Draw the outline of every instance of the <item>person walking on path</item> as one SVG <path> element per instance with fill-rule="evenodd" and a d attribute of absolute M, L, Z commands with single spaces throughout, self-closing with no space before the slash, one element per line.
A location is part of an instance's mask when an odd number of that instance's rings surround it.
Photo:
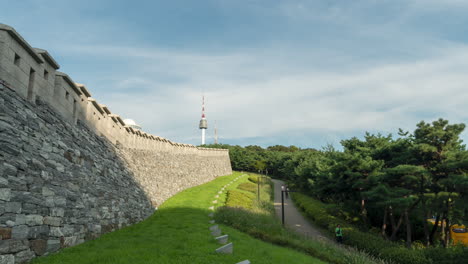
<path fill-rule="evenodd" d="M 335 230 L 336 239 L 339 244 L 342 244 L 343 242 L 343 235 L 342 230 L 340 225 L 338 224 Z"/>
<path fill-rule="evenodd" d="M 285 194 L 286 198 L 288 198 L 289 192 L 289 188 L 286 184 L 286 189 Z"/>

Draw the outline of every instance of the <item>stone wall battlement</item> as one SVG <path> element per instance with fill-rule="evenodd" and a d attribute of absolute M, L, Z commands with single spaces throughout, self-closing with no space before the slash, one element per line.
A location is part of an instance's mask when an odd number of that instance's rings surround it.
<path fill-rule="evenodd" d="M 97 103 L 84 85 L 75 83 L 68 75 L 57 71 L 59 66 L 46 50 L 32 48 L 12 27 L 0 24 L 0 263 L 10 264 L 25 263 L 35 257 L 50 254 L 64 248 L 76 245 L 104 234 L 141 221 L 149 217 L 162 202 L 180 191 L 232 173 L 228 152 L 224 150 L 200 148 L 192 145 L 178 143 L 126 126 L 121 118 L 110 111 L 107 106 Z"/>
<path fill-rule="evenodd" d="M 200 148 L 193 145 L 173 142 L 167 139 L 144 132 L 126 125 L 120 116 L 111 112 L 107 106 L 99 103 L 94 99 L 86 86 L 75 82 L 65 73 L 58 71 L 60 66 L 46 50 L 31 47 L 15 29 L 7 25 L 0 24 L 0 82 L 14 90 L 22 97 L 34 104 L 38 101 L 47 103 L 68 122 L 72 124 L 83 123 L 97 134 L 105 136 L 111 142 L 129 148 L 188 153 L 197 153 L 208 156 L 228 156 L 228 151 L 224 149 L 216 149 Z"/>

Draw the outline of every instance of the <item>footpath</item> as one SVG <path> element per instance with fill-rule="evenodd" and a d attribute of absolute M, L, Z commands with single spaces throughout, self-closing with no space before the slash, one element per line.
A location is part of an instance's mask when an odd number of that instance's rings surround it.
<path fill-rule="evenodd" d="M 290 196 L 286 198 L 286 194 L 284 198 L 285 222 L 285 226 L 307 237 L 322 240 L 330 241 L 330 239 L 325 236 L 307 220 L 305 218 L 299 211 L 294 204 Z M 277 217 L 281 219 L 282 215 L 281 200 L 281 186 L 286 184 L 282 181 L 273 179 L 274 185 L 274 204 Z"/>

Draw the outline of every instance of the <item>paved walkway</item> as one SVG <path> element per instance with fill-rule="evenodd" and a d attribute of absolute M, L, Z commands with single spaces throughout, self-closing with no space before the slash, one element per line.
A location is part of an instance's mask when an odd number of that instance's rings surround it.
<path fill-rule="evenodd" d="M 295 206 L 292 201 L 290 197 L 286 198 L 286 196 L 284 200 L 285 220 L 285 225 L 298 232 L 308 237 L 319 239 L 330 240 L 326 237 L 310 223 L 306 220 Z M 279 180 L 272 180 L 274 183 L 274 204 L 277 217 L 281 220 L 281 186 L 284 185 L 284 182 Z"/>

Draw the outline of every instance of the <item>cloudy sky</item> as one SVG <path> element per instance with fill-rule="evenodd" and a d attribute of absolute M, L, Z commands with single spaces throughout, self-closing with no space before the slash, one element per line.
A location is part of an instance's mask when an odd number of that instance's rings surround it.
<path fill-rule="evenodd" d="M 209 124 L 207 143 L 213 142 L 213 127 L 216 119 L 221 143 L 268 146 L 277 144 L 319 148 L 327 144 L 338 146 L 341 139 L 363 135 L 365 131 L 395 134 L 399 128 L 411 131 L 420 120 L 431 121 L 440 117 L 454 122 L 468 122 L 468 0 L 277 0 L 192 0 L 152 1 L 82 0 L 78 1 L 0 0 L 0 22 L 14 27 L 32 46 L 48 50 L 75 82 L 84 83 L 99 102 L 108 105 L 112 112 L 137 121 L 145 131 L 179 142 L 199 144 L 201 134 L 197 126 L 201 115 L 201 96 L 205 94 L 207 117 Z M 462 138 L 468 139 L 466 131 Z"/>

